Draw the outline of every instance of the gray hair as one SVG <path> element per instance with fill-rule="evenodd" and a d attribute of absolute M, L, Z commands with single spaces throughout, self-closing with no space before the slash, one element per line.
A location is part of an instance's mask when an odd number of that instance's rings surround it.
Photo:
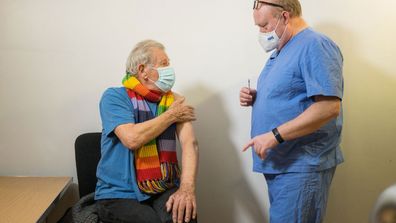
<path fill-rule="evenodd" d="M 290 13 L 291 17 L 298 17 L 302 16 L 302 10 L 301 5 L 299 1 L 300 0 L 277 0 L 277 3 L 283 6 L 284 10 Z"/>
<path fill-rule="evenodd" d="M 154 62 L 152 56 L 152 48 L 156 48 L 164 50 L 165 48 L 162 44 L 156 41 L 152 40 L 143 40 L 135 45 L 135 46 L 129 55 L 126 64 L 126 72 L 132 75 L 136 75 L 138 72 L 138 65 L 141 64 L 151 64 Z"/>
<path fill-rule="evenodd" d="M 394 184 L 383 191 L 377 199 L 370 217 L 371 218 L 371 222 L 375 223 L 379 223 L 378 218 L 386 212 L 396 213 L 396 184 Z"/>

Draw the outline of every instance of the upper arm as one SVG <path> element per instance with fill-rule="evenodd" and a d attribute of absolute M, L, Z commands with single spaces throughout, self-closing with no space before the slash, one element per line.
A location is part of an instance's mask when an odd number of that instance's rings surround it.
<path fill-rule="evenodd" d="M 331 114 L 331 116 L 338 116 L 338 115 L 341 111 L 341 99 L 335 96 L 327 96 L 319 95 L 314 97 L 314 101 L 320 105 L 323 111 L 327 113 L 327 112 Z"/>
<path fill-rule="evenodd" d="M 196 138 L 195 135 L 193 127 L 192 122 L 181 122 L 176 124 L 176 129 L 178 138 L 183 149 L 185 146 L 192 145 L 196 146 L 197 144 L 198 143 Z M 175 99 L 176 100 L 182 97 L 184 97 L 183 96 L 174 92 L 173 92 Z M 186 101 L 183 102 L 186 103 Z"/>
<path fill-rule="evenodd" d="M 307 50 L 307 54 L 303 62 L 301 71 L 305 84 L 307 93 L 307 97 L 322 96 L 333 96 L 342 99 L 343 95 L 343 81 L 342 72 L 343 60 L 342 55 L 337 45 L 330 40 L 325 38 L 313 39 Z"/>
<path fill-rule="evenodd" d="M 133 110 L 132 106 L 128 100 L 127 95 L 123 95 L 121 91 L 123 89 L 115 89 L 109 88 L 111 89 L 106 90 L 103 95 L 100 102 L 100 112 L 102 123 L 102 127 L 105 134 L 108 135 L 112 134 L 117 127 L 128 123 L 132 124 L 135 122 L 134 119 Z"/>
<path fill-rule="evenodd" d="M 185 146 L 192 145 L 197 145 L 197 143 L 198 143 L 194 133 L 193 126 L 191 122 L 185 122 L 181 123 L 177 123 L 176 128 L 178 138 L 182 147 L 182 150 Z"/>

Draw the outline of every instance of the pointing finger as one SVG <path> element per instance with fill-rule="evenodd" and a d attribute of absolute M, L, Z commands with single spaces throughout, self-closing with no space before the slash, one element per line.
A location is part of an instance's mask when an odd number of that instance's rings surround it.
<path fill-rule="evenodd" d="M 254 142 L 252 138 L 243 148 L 242 151 L 244 152 L 249 148 L 254 145 Z"/>

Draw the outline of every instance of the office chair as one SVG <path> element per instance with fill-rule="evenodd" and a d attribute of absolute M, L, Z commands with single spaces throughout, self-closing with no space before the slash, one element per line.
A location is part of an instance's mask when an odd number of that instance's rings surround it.
<path fill-rule="evenodd" d="M 78 136 L 75 141 L 75 154 L 78 184 L 80 199 L 71 209 L 72 222 L 80 223 L 95 223 L 99 222 L 94 198 L 94 194 L 97 180 L 96 175 L 96 171 L 97 167 L 101 154 L 101 133 L 97 132 L 93 132 L 91 133 L 85 133 Z"/>
<path fill-rule="evenodd" d="M 97 165 L 99 161 L 101 153 L 101 146 L 100 142 L 101 138 L 101 133 L 97 132 L 91 133 L 85 133 L 78 136 L 75 141 L 75 154 L 77 173 L 79 192 L 80 198 L 95 191 L 96 184 L 97 180 L 96 175 L 96 171 Z"/>

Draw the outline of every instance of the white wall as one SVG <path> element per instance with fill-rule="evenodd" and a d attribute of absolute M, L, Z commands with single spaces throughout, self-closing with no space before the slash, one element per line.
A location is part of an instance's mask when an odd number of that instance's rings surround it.
<path fill-rule="evenodd" d="M 67 175 L 76 177 L 74 157 L 74 140 L 80 133 L 102 130 L 98 112 L 98 101 L 102 93 L 107 87 L 120 85 L 126 58 L 133 45 L 142 39 L 151 38 L 164 43 L 177 73 L 175 90 L 185 95 L 196 108 L 199 120 L 195 124 L 201 151 L 198 190 L 200 222 L 266 222 L 268 205 L 265 182 L 262 176 L 251 172 L 251 157 L 249 153 L 241 153 L 240 149 L 249 138 L 250 109 L 240 108 L 238 104 L 238 90 L 251 78 L 253 86 L 267 56 L 257 44 L 257 28 L 252 24 L 252 1 L 229 1 L 224 0 L 198 1 L 171 0 L 167 1 L 115 1 L 93 0 L 77 1 L 35 0 L 0 0 L 0 175 Z M 384 0 L 372 1 L 346 1 L 302 0 L 305 18 L 312 27 L 329 35 L 340 45 L 345 57 L 345 96 L 344 101 L 345 123 L 343 142 L 346 163 L 338 168 L 332 189 L 326 222 L 367 222 L 369 212 L 379 192 L 396 180 L 393 170 L 396 166 L 393 141 L 396 131 L 396 103 L 393 97 L 396 92 L 396 65 L 392 57 L 396 50 L 396 46 L 392 40 L 396 33 L 394 26 L 396 18 L 393 12 L 396 2 Z"/>

